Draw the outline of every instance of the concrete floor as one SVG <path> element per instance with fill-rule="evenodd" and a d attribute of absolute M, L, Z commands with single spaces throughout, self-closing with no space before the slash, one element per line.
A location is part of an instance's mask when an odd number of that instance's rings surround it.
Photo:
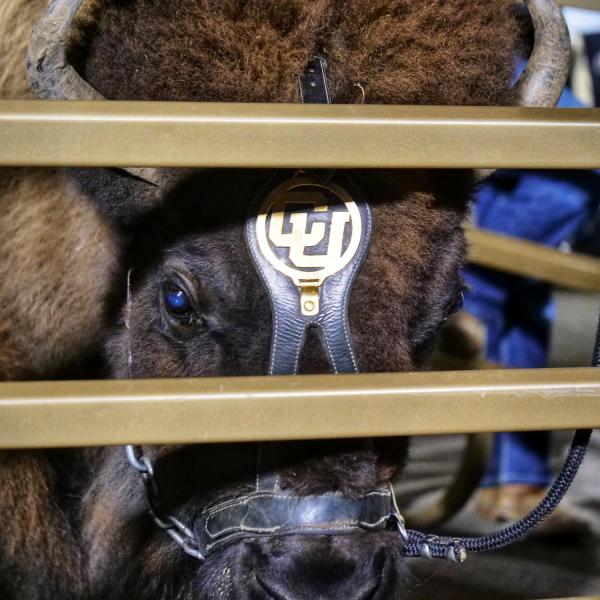
<path fill-rule="evenodd" d="M 461 565 L 418 559 L 410 559 L 414 580 L 408 600 L 422 600 L 434 598 L 441 600 L 466 599 L 529 599 L 600 595 L 600 432 L 595 432 L 588 455 L 564 502 L 589 524 L 591 530 L 587 535 L 545 539 L 533 536 L 506 549 L 477 555 L 473 554 Z M 456 467 L 464 439 L 458 436 L 420 437 L 414 440 L 410 467 L 405 484 L 407 498 L 418 494 L 420 502 L 426 499 L 426 494 L 433 494 L 449 480 L 448 474 Z M 447 535 L 479 535 L 491 531 L 491 527 L 473 513 L 472 507 L 468 505 L 438 532 Z M 569 442 L 571 432 L 557 432 L 554 436 L 554 451 L 553 464 L 557 469 Z"/>
<path fill-rule="evenodd" d="M 591 358 L 600 311 L 600 295 L 561 291 L 554 295 L 556 310 L 556 321 L 552 333 L 549 366 L 554 367 L 566 367 L 589 366 Z"/>
<path fill-rule="evenodd" d="M 413 582 L 408 599 L 413 600 L 437 599 L 444 600 L 485 598 L 494 600 L 552 598 L 579 596 L 600 596 L 600 432 L 594 432 L 588 455 L 565 501 L 591 529 L 586 535 L 547 539 L 533 536 L 504 550 L 471 556 L 461 565 L 411 558 Z M 551 366 L 587 366 L 590 360 L 600 303 L 600 296 L 562 293 L 557 294 L 557 323 L 552 336 Z M 465 438 L 460 436 L 417 437 L 413 442 L 412 457 L 403 485 L 403 502 L 424 501 L 447 483 L 458 462 Z M 450 535 L 480 535 L 490 530 L 490 525 L 475 516 L 471 506 L 467 506 L 439 532 Z M 556 432 L 553 436 L 553 466 L 558 469 L 569 444 L 571 432 Z"/>

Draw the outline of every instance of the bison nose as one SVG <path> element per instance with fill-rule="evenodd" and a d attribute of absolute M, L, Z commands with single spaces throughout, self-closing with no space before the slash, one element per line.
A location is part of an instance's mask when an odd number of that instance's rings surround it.
<path fill-rule="evenodd" d="M 370 600 L 374 598 L 381 583 L 384 566 L 386 561 L 384 550 L 352 553 L 352 546 L 335 538 L 305 538 L 293 536 L 296 539 L 288 538 L 279 548 L 274 547 L 264 555 L 265 560 L 261 566 L 257 565 L 256 577 L 257 581 L 270 600 Z"/>

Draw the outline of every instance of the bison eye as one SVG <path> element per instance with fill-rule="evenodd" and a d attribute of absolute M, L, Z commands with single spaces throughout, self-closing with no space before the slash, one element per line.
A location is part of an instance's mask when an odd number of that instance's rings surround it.
<path fill-rule="evenodd" d="M 451 311 L 453 313 L 457 312 L 463 308 L 464 304 L 464 291 L 461 290 L 457 297 L 456 298 L 452 306 Z"/>
<path fill-rule="evenodd" d="M 448 305 L 445 311 L 446 317 L 445 315 L 444 321 L 446 321 L 454 314 L 462 309 L 464 305 L 464 291 L 462 288 L 458 293 Z"/>
<path fill-rule="evenodd" d="M 191 312 L 191 305 L 188 297 L 184 290 L 178 287 L 170 286 L 165 289 L 164 298 L 167 309 L 176 316 L 188 316 Z"/>

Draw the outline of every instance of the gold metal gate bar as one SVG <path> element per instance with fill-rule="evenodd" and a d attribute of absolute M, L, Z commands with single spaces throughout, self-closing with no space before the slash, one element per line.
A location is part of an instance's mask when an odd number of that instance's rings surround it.
<path fill-rule="evenodd" d="M 87 446 L 132 443 L 175 443 L 244 441 L 451 433 L 508 430 L 564 429 L 600 426 L 600 369 L 574 369 L 507 370 L 385 374 L 142 380 L 12 383 L 0 383 L 0 447 L 13 448 Z"/>
<path fill-rule="evenodd" d="M 554 285 L 579 290 L 595 292 L 600 291 L 600 259 L 580 254 L 569 254 L 528 241 L 475 228 L 469 228 L 466 233 L 469 244 L 469 261 L 474 264 L 526 277 L 532 277 Z"/>
<path fill-rule="evenodd" d="M 289 104 L 104 102 L 2 101 L 0 105 L 0 166 L 253 167 L 437 168 L 496 167 L 519 168 L 600 168 L 600 109 L 546 109 L 528 108 L 343 105 L 322 106 Z"/>
<path fill-rule="evenodd" d="M 600 11 L 600 0 L 557 0 L 557 4 L 566 7 L 573 7 L 594 10 Z"/>

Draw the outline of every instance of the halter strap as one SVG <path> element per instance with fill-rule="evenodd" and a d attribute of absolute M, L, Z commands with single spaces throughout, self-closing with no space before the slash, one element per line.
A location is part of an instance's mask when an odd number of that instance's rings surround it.
<path fill-rule="evenodd" d="M 355 373 L 359 370 L 348 322 L 348 305 L 352 286 L 367 254 L 372 234 L 372 220 L 370 208 L 348 175 L 344 173 L 282 172 L 274 173 L 253 204 L 246 225 L 246 241 L 254 264 L 263 281 L 272 308 L 273 326 L 269 375 L 297 374 L 302 347 L 309 327 L 318 329 L 322 344 L 334 373 Z"/>
<path fill-rule="evenodd" d="M 315 56 L 309 62 L 305 71 L 298 77 L 299 83 L 299 95 L 302 103 L 311 103 L 330 104 L 331 102 L 326 73 L 327 64 L 325 59 L 320 56 Z"/>
<path fill-rule="evenodd" d="M 195 522 L 194 530 L 200 551 L 206 556 L 226 545 L 244 538 L 266 535 L 319 534 L 337 535 L 353 533 L 360 529 L 367 531 L 382 530 L 390 526 L 394 526 L 401 517 L 396 514 L 391 488 L 382 488 L 357 497 L 348 497 L 338 493 L 301 496 L 284 492 L 258 491 L 205 508 Z"/>

